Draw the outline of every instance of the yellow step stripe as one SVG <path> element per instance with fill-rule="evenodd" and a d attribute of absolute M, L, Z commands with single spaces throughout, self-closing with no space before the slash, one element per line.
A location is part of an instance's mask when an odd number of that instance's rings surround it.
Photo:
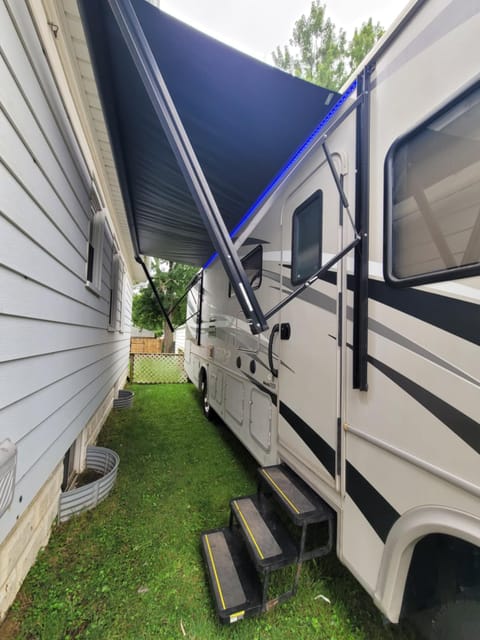
<path fill-rule="evenodd" d="M 223 609 L 226 609 L 226 606 L 222 590 L 218 576 L 209 540 L 207 535 L 205 538 L 210 559 L 212 566 L 217 587 L 220 596 L 221 602 Z"/>
<path fill-rule="evenodd" d="M 265 558 L 246 520 L 239 506 L 237 501 L 234 501 L 234 504 L 241 518 L 256 549 L 259 555 L 262 560 Z"/>
<path fill-rule="evenodd" d="M 288 497 L 275 482 L 271 476 L 269 475 L 267 471 L 263 469 L 262 472 L 270 481 L 279 493 L 295 512 L 296 514 L 300 514 L 300 511 Z"/>
<path fill-rule="evenodd" d="M 230 623 L 231 623 L 243 618 L 245 615 L 245 610 L 243 610 L 229 615 Z"/>

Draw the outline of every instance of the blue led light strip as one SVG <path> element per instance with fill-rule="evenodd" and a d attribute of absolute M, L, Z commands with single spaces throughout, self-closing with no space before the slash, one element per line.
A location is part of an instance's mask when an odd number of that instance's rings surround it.
<path fill-rule="evenodd" d="M 288 171 L 292 165 L 298 158 L 310 145 L 324 127 L 329 122 L 355 90 L 357 86 L 356 79 L 348 88 L 324 118 L 299 148 L 294 153 L 283 168 L 279 172 L 268 186 L 251 206 L 236 226 L 230 233 L 230 238 L 234 236 L 253 214 L 256 210 L 266 199 Z M 218 254 L 214 253 L 204 265 L 204 269 L 211 265 L 216 258 Z"/>

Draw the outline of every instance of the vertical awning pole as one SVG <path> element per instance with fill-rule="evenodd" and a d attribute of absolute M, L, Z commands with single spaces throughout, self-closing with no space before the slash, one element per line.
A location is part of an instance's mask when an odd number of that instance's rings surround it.
<path fill-rule="evenodd" d="M 363 94 L 364 98 L 357 111 L 356 134 L 357 138 L 356 151 L 356 194 L 355 225 L 361 239 L 355 250 L 354 282 L 353 333 L 353 387 L 366 392 L 368 388 L 367 372 L 368 364 L 368 279 L 369 257 L 369 220 L 370 156 L 370 79 L 371 69 L 367 66 L 359 76 L 357 84 L 357 92 Z"/>
<path fill-rule="evenodd" d="M 152 105 L 170 144 L 212 242 L 220 258 L 243 311 L 250 324 L 252 333 L 257 334 L 267 329 L 268 325 L 239 258 L 214 198 L 180 118 L 130 0 L 108 0 L 111 9 Z"/>

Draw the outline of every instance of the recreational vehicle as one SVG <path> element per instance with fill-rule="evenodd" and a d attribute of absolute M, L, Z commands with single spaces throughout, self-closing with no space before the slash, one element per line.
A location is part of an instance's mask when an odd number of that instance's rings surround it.
<path fill-rule="evenodd" d="M 312 491 L 333 515 L 337 557 L 355 576 L 390 621 L 397 622 L 403 611 L 436 605 L 440 611 L 480 599 L 480 75 L 479 64 L 480 2 L 434 0 L 411 3 L 361 66 L 314 135 L 288 166 L 232 239 L 268 327 L 262 331 L 246 318 L 238 289 L 234 290 L 219 257 L 204 268 L 189 292 L 185 367 L 189 377 L 201 391 L 205 415 L 217 414 L 270 475 L 271 485 L 282 483 L 273 476 L 281 468 Z M 215 568 L 214 590 L 218 599 L 224 598 Z"/>

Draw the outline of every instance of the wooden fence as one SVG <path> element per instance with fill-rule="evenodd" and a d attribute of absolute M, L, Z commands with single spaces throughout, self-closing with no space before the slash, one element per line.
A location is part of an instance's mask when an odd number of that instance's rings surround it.
<path fill-rule="evenodd" d="M 183 354 L 136 354 L 132 353 L 130 356 L 130 378 L 132 382 L 143 384 L 174 383 L 185 383 L 189 381 L 184 370 L 184 359 Z"/>
<path fill-rule="evenodd" d="M 130 353 L 135 354 L 157 354 L 161 353 L 162 349 L 163 338 L 145 337 L 131 337 L 130 348 Z"/>

